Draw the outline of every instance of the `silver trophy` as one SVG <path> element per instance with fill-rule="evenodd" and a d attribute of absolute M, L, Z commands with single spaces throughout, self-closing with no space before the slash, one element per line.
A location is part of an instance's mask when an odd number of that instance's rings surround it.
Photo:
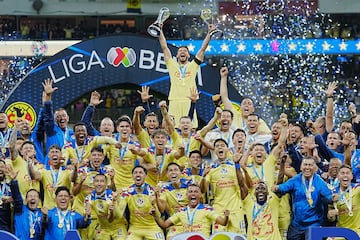
<path fill-rule="evenodd" d="M 170 15 L 170 10 L 166 7 L 164 7 L 160 9 L 159 14 L 156 21 L 152 24 L 149 26 L 147 30 L 150 35 L 154 37 L 159 37 L 161 29 L 160 26 L 163 23 L 168 19 Z"/>
<path fill-rule="evenodd" d="M 202 9 L 201 12 L 200 16 L 203 21 L 208 25 L 211 24 L 208 21 L 213 18 L 212 14 L 211 9 L 207 8 L 208 9 Z M 222 37 L 223 36 L 223 32 L 220 30 L 216 28 L 216 29 L 211 30 L 210 35 L 211 38 L 215 38 L 218 39 Z"/>

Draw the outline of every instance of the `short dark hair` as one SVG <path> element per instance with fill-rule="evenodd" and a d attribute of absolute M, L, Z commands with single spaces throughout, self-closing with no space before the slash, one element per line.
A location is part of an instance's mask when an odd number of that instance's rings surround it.
<path fill-rule="evenodd" d="M 104 151 L 102 147 L 100 146 L 96 146 L 92 148 L 90 152 L 91 153 L 96 152 L 94 151 L 99 152 L 100 152 L 104 154 Z"/>
<path fill-rule="evenodd" d="M 56 149 L 61 151 L 61 147 L 57 144 L 53 144 L 50 146 L 48 151 L 50 151 L 52 149 Z"/>
<path fill-rule="evenodd" d="M 104 176 L 107 181 L 107 176 L 106 175 L 102 173 L 99 173 L 95 175 L 94 178 L 94 179 L 99 176 Z"/>
<path fill-rule="evenodd" d="M 202 159 L 202 155 L 200 150 L 194 150 L 189 153 L 189 157 L 191 157 L 191 155 L 195 154 L 199 154 Z"/>
<path fill-rule="evenodd" d="M 341 165 L 339 169 L 339 170 L 343 168 L 347 168 L 348 169 L 352 172 L 352 167 L 348 165 L 344 164 L 345 165 Z"/>
<path fill-rule="evenodd" d="M 129 123 L 130 126 L 132 126 L 132 122 L 130 117 L 127 115 L 123 115 L 119 117 L 116 121 L 116 127 L 118 127 L 121 122 L 125 122 Z"/>
<path fill-rule="evenodd" d="M 306 131 L 303 125 L 299 123 L 295 123 L 291 125 L 293 125 L 293 127 L 299 127 L 304 136 L 306 135 Z"/>
<path fill-rule="evenodd" d="M 215 146 L 217 142 L 224 142 L 228 148 L 228 144 L 225 139 L 221 138 L 219 138 L 215 140 L 213 145 Z"/>
<path fill-rule="evenodd" d="M 75 123 L 73 127 L 74 131 L 76 127 L 79 126 L 85 126 L 86 128 L 86 124 L 84 122 L 78 121 L 80 122 Z"/>
<path fill-rule="evenodd" d="M 144 166 L 140 165 L 138 165 L 134 167 L 133 166 L 132 173 L 133 174 L 136 168 L 142 168 L 144 170 L 145 174 L 147 174 L 147 170 Z"/>
<path fill-rule="evenodd" d="M 69 188 L 65 186 L 60 186 L 56 189 L 55 194 L 56 197 L 58 195 L 60 191 L 66 191 L 69 195 L 70 196 L 71 195 L 70 192 Z"/>
<path fill-rule="evenodd" d="M 231 119 L 233 119 L 234 115 L 232 111 L 228 109 L 223 109 L 222 112 L 229 112 L 231 116 Z"/>
<path fill-rule="evenodd" d="M 233 139 L 236 133 L 240 132 L 244 133 L 244 134 L 246 138 L 246 134 L 245 130 L 241 129 L 242 128 L 238 128 L 233 132 L 232 136 L 232 140 Z"/>
<path fill-rule="evenodd" d="M 40 198 L 40 194 L 38 190 L 32 188 L 30 189 L 26 192 L 25 198 L 27 198 L 28 194 L 33 191 L 37 193 Z"/>
<path fill-rule="evenodd" d="M 28 140 L 24 142 L 23 142 L 20 148 L 22 150 L 24 146 L 24 145 L 29 144 L 35 147 L 35 145 L 32 141 L 28 141 Z"/>
<path fill-rule="evenodd" d="M 180 170 L 181 172 L 181 168 L 180 165 L 174 162 L 172 162 L 168 164 L 166 168 L 166 171 L 168 171 L 169 167 L 173 165 L 176 165 Z"/>

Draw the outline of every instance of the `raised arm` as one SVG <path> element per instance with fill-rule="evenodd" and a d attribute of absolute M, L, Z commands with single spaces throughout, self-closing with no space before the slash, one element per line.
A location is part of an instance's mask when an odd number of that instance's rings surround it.
<path fill-rule="evenodd" d="M 168 114 L 166 101 L 161 101 L 159 104 L 159 105 L 163 119 L 165 122 L 167 126 L 168 134 L 170 135 L 175 131 L 175 127 L 171 121 L 169 114 Z"/>
<path fill-rule="evenodd" d="M 220 74 L 221 78 L 220 83 L 220 92 L 221 100 L 224 105 L 224 108 L 228 110 L 232 110 L 232 104 L 228 97 L 228 89 L 227 85 L 228 73 L 228 68 L 226 67 L 222 67 L 220 70 Z"/>
<path fill-rule="evenodd" d="M 33 161 L 29 158 L 27 160 L 29 174 L 31 179 L 34 180 L 39 181 L 41 180 L 41 176 L 40 172 L 34 169 L 34 165 Z"/>
<path fill-rule="evenodd" d="M 223 226 L 227 225 L 230 213 L 230 211 L 229 210 L 225 210 L 224 212 L 224 216 L 222 217 L 223 216 L 218 216 L 215 221 L 216 223 L 221 225 Z"/>
<path fill-rule="evenodd" d="M 59 88 L 51 86 L 53 85 L 53 80 L 51 79 L 47 79 L 42 83 L 45 94 L 44 97 L 44 122 L 45 132 L 47 136 L 52 136 L 56 134 L 55 129 L 54 131 L 55 122 L 53 110 L 53 106 L 51 100 L 52 94 Z"/>
<path fill-rule="evenodd" d="M 199 132 L 199 133 L 201 137 L 205 137 L 206 134 L 213 128 L 220 117 L 221 116 L 221 112 L 222 112 L 221 108 L 217 107 L 215 110 L 213 117 L 210 120 L 207 125 L 202 128 Z"/>
<path fill-rule="evenodd" d="M 96 106 L 97 106 L 103 102 L 104 101 L 100 99 L 101 95 L 96 91 L 94 91 L 91 93 L 90 102 L 86 109 L 85 109 L 81 119 L 82 122 L 84 122 L 89 136 L 95 136 L 100 135 L 98 131 L 95 128 L 92 123 L 92 119 L 95 112 L 95 110 Z"/>
<path fill-rule="evenodd" d="M 342 141 L 342 142 L 344 146 L 344 165 L 352 166 L 351 165 L 351 158 L 352 156 L 350 144 L 351 138 L 351 132 L 347 133 L 345 133 L 344 137 Z"/>
<path fill-rule="evenodd" d="M 140 121 L 140 117 L 141 113 L 142 113 L 146 110 L 141 106 L 139 106 L 135 108 L 134 112 L 133 121 L 134 131 L 135 135 L 139 135 L 142 130 L 142 127 Z"/>
<path fill-rule="evenodd" d="M 244 200 L 248 194 L 249 192 L 249 190 L 247 185 L 245 182 L 243 175 L 241 171 L 241 166 L 240 162 L 242 155 L 243 154 L 235 153 L 233 156 L 233 160 L 235 164 L 235 169 L 238 182 L 238 184 L 240 188 L 241 196 L 242 200 Z"/>
<path fill-rule="evenodd" d="M 141 89 L 141 91 L 139 90 L 136 91 L 140 94 L 142 102 L 142 105 L 145 110 L 145 115 L 151 112 L 151 110 L 149 104 L 149 99 L 154 95 L 150 95 L 149 92 L 150 88 L 146 86 L 142 86 Z"/>
<path fill-rule="evenodd" d="M 328 87 L 326 91 L 325 89 L 326 99 L 327 97 L 326 110 L 326 115 L 325 120 L 326 132 L 330 133 L 331 132 L 333 131 L 334 125 L 334 108 L 333 95 L 334 91 L 337 87 L 337 83 L 336 82 L 332 82 L 328 84 Z"/>
<path fill-rule="evenodd" d="M 210 37 L 210 33 L 211 31 L 216 29 L 216 26 L 213 24 L 209 24 L 208 27 L 208 31 L 206 36 L 205 39 L 204 39 L 201 47 L 195 56 L 198 60 L 203 61 L 204 59 L 205 52 L 207 48 L 211 38 Z"/>
<path fill-rule="evenodd" d="M 162 24 L 160 25 L 160 29 L 159 42 L 161 47 L 164 55 L 164 61 L 167 62 L 172 56 L 172 55 L 169 48 L 168 48 L 165 36 L 164 35 L 162 28 Z"/>

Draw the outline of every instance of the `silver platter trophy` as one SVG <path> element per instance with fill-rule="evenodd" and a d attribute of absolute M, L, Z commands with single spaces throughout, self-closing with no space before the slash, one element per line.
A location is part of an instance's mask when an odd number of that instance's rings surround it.
<path fill-rule="evenodd" d="M 206 9 L 202 9 L 201 12 L 200 16 L 203 21 L 208 25 L 211 24 L 208 21 L 213 18 L 212 14 L 211 9 L 207 8 Z M 212 30 L 211 29 L 210 36 L 212 38 L 218 39 L 221 38 L 223 36 L 223 32 L 220 30 L 216 28 Z"/>
<path fill-rule="evenodd" d="M 149 26 L 147 30 L 150 35 L 154 37 L 159 37 L 161 29 L 160 30 L 160 25 L 166 21 L 169 18 L 170 14 L 170 10 L 166 7 L 164 7 L 160 9 L 159 14 L 156 21 L 152 24 Z"/>

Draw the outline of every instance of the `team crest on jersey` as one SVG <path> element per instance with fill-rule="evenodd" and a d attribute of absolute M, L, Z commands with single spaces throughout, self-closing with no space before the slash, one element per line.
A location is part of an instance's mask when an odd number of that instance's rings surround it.
<path fill-rule="evenodd" d="M 137 205 L 141 207 L 144 205 L 144 200 L 142 198 L 138 198 L 137 201 Z"/>
<path fill-rule="evenodd" d="M 183 198 L 183 194 L 181 192 L 177 192 L 176 195 L 175 195 L 177 200 L 182 200 Z"/>
<path fill-rule="evenodd" d="M 221 168 L 220 172 L 221 172 L 222 177 L 226 176 L 228 174 L 228 170 L 225 168 Z"/>
<path fill-rule="evenodd" d="M 97 208 L 101 211 L 105 210 L 104 209 L 104 206 L 102 202 L 100 202 L 99 204 L 98 202 Z"/>

